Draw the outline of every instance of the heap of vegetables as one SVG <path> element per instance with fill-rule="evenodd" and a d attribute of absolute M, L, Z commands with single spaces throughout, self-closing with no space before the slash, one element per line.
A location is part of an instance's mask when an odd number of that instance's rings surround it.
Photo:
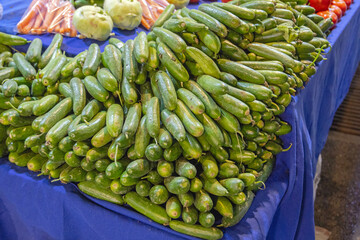
<path fill-rule="evenodd" d="M 135 39 L 125 42 L 112 38 L 102 54 L 98 45 L 94 44 L 73 58 L 66 57 L 60 50 L 62 39 L 58 34 L 42 55 L 41 39 L 34 39 L 25 55 L 2 50 L 0 77 L 2 81 L 0 104 L 1 140 L 0 149 L 3 156 L 9 151 L 9 160 L 19 166 L 27 166 L 30 171 L 41 171 L 40 175 L 48 175 L 64 183 L 77 182 L 80 190 L 92 196 L 118 204 L 127 204 L 154 221 L 186 234 L 208 239 L 220 239 L 223 231 L 212 226 L 229 227 L 238 223 L 250 207 L 256 191 L 263 187 L 273 168 L 276 154 L 284 151 L 280 136 L 290 132 L 292 127 L 278 116 L 285 111 L 297 89 L 302 87 L 316 71 L 314 64 L 322 59 L 323 49 L 329 46 L 324 34 L 331 26 L 331 20 L 323 20 L 316 24 L 304 14 L 310 7 L 306 5 L 290 5 L 277 1 L 254 1 L 236 0 L 230 3 L 201 4 L 198 10 L 181 9 L 173 13 L 174 6 L 169 4 L 148 35 L 141 31 Z M 9 45 L 19 38 L 3 35 L 0 40 Z"/>
<path fill-rule="evenodd" d="M 323 17 L 324 18 L 331 18 L 334 24 L 336 24 L 345 13 L 352 3 L 352 0 L 310 0 L 309 3 L 316 11 L 316 14 Z"/>

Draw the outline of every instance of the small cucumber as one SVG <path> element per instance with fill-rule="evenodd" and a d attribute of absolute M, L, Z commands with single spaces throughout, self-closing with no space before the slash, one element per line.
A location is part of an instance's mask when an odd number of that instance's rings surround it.
<path fill-rule="evenodd" d="M 79 182 L 78 186 L 81 191 L 91 196 L 99 199 L 104 200 L 117 204 L 121 205 L 125 203 L 121 195 L 115 194 L 110 190 L 102 188 L 94 182 L 90 181 Z"/>
<path fill-rule="evenodd" d="M 92 97 L 101 102 L 105 102 L 109 97 L 109 93 L 100 83 L 95 77 L 91 76 L 88 76 L 84 78 L 83 82 L 87 91 Z"/>
<path fill-rule="evenodd" d="M 44 86 L 49 86 L 54 85 L 59 78 L 61 74 L 61 70 L 65 65 L 67 63 L 67 59 L 66 56 L 61 54 L 62 55 L 57 56 L 50 61 L 49 64 L 50 66 L 51 64 L 51 69 L 45 72 L 42 78 L 42 82 Z"/>
<path fill-rule="evenodd" d="M 26 53 L 25 58 L 27 60 L 31 63 L 33 64 L 37 64 L 40 60 L 42 51 L 42 42 L 40 38 L 35 38 L 31 43 Z"/>
<path fill-rule="evenodd" d="M 208 93 L 205 92 L 196 82 L 192 81 L 189 81 L 184 84 L 184 86 L 185 88 L 190 91 L 199 98 L 204 105 L 205 107 L 205 111 L 208 115 L 214 119 L 218 119 L 220 116 L 221 115 L 219 106 L 218 106 Z"/>
<path fill-rule="evenodd" d="M 173 51 L 177 53 L 180 53 L 184 51 L 186 47 L 186 44 L 184 40 L 178 35 L 164 28 L 155 27 L 153 30 L 153 31 L 160 39 L 163 42 Z"/>
<path fill-rule="evenodd" d="M 134 41 L 134 48 L 133 53 L 137 61 L 137 62 L 141 64 L 146 62 L 148 60 L 149 54 L 149 48 L 146 33 L 144 32 L 140 32 Z"/>
<path fill-rule="evenodd" d="M 124 122 L 122 132 L 126 137 L 127 138 L 134 136 L 139 125 L 141 117 L 141 103 L 135 103 L 135 104 L 131 106 L 128 112 Z"/>
<path fill-rule="evenodd" d="M 189 75 L 187 71 L 180 61 L 178 59 L 176 56 L 164 43 L 160 42 L 157 47 L 157 51 L 159 55 L 159 58 L 161 62 L 175 79 L 181 82 L 185 82 L 189 80 Z"/>
<path fill-rule="evenodd" d="M 122 130 L 123 123 L 124 119 L 124 115 L 122 107 L 118 104 L 112 104 L 108 109 L 106 117 L 106 124 L 107 130 L 112 137 L 118 137 Z"/>
<path fill-rule="evenodd" d="M 227 33 L 227 28 L 220 22 L 218 20 L 207 14 L 198 10 L 192 9 L 190 12 L 190 17 L 201 23 L 205 24 L 208 28 L 222 38 L 226 37 Z"/>
<path fill-rule="evenodd" d="M 99 46 L 96 43 L 92 43 L 94 44 L 91 44 L 88 50 L 88 54 L 87 55 L 83 66 L 82 67 L 82 71 L 85 76 L 95 75 L 96 72 L 100 64 L 101 58 L 101 51 Z"/>
<path fill-rule="evenodd" d="M 164 225 L 168 225 L 170 221 L 170 219 L 167 215 L 166 210 L 160 206 L 156 205 L 146 198 L 141 196 L 135 192 L 130 192 L 125 195 L 125 202 L 137 211 L 151 219 L 156 222 Z"/>
<path fill-rule="evenodd" d="M 96 75 L 97 77 L 97 79 L 103 87 L 107 90 L 111 92 L 115 92 L 119 89 L 118 84 L 118 82 L 114 75 L 106 68 L 102 68 L 98 70 Z"/>
<path fill-rule="evenodd" d="M 158 71 L 155 75 L 155 80 L 157 83 L 159 90 L 161 93 L 161 97 L 164 103 L 165 108 L 166 108 L 171 111 L 175 109 L 176 105 L 177 97 L 175 88 L 170 78 L 165 71 Z"/>
<path fill-rule="evenodd" d="M 160 106 L 159 99 L 156 97 L 152 97 L 149 101 L 147 105 L 146 116 L 147 116 L 146 121 L 146 128 L 150 136 L 154 138 L 158 136 L 160 131 Z"/>
<path fill-rule="evenodd" d="M 36 75 L 36 71 L 34 67 L 28 62 L 22 54 L 17 52 L 18 53 L 14 53 L 13 58 L 16 65 L 18 69 L 21 73 L 24 78 L 28 81 L 35 79 Z"/>
<path fill-rule="evenodd" d="M 110 71 L 116 79 L 119 83 L 122 79 L 122 71 L 123 71 L 122 67 L 122 63 L 121 59 L 122 55 L 119 49 L 114 46 L 110 44 L 106 46 L 105 45 L 104 51 L 101 56 L 103 65 L 110 70 Z"/>
<path fill-rule="evenodd" d="M 186 132 L 184 127 L 180 119 L 173 113 L 166 109 L 164 109 L 161 113 L 161 120 L 163 124 L 164 124 L 166 128 L 172 135 L 176 140 L 181 141 L 185 140 L 185 134 Z"/>
<path fill-rule="evenodd" d="M 72 140 L 77 141 L 82 141 L 90 138 L 95 134 L 102 128 L 105 126 L 106 120 L 106 113 L 107 112 L 103 111 L 97 114 L 88 124 L 84 123 L 82 123 L 74 127 L 73 129 L 69 131 L 69 135 Z"/>
<path fill-rule="evenodd" d="M 80 115 L 86 104 L 86 92 L 85 87 L 82 81 L 78 78 L 72 78 L 70 81 L 70 86 L 73 93 L 74 93 L 72 97 L 73 103 L 73 111 L 75 115 Z"/>
<path fill-rule="evenodd" d="M 40 132 L 44 133 L 49 131 L 55 124 L 66 116 L 72 109 L 72 99 L 70 98 L 66 98 L 54 106 L 51 110 L 46 113 L 42 119 L 39 124 L 39 128 Z"/>
<path fill-rule="evenodd" d="M 202 238 L 205 239 L 212 239 L 210 240 L 220 239 L 223 237 L 223 233 L 220 229 L 213 227 L 209 228 L 198 225 L 191 224 L 185 223 L 181 221 L 175 220 L 174 220 L 170 222 L 170 228 L 178 232 L 196 237 Z"/>
<path fill-rule="evenodd" d="M 130 40 L 127 41 L 124 46 L 124 54 L 123 59 L 124 63 L 124 76 L 129 82 L 133 82 L 135 81 L 138 74 L 138 64 L 135 57 L 133 53 L 134 45 L 134 41 L 130 39 Z"/>
<path fill-rule="evenodd" d="M 220 78 L 220 71 L 215 62 L 209 57 L 200 50 L 196 48 L 192 47 L 186 47 L 186 52 L 190 57 L 194 59 L 196 63 L 198 63 L 202 71 L 206 74 L 212 76 L 216 78 Z"/>
<path fill-rule="evenodd" d="M 60 48 L 62 44 L 63 38 L 61 34 L 56 34 L 53 38 L 51 43 L 41 56 L 40 60 L 38 64 L 38 68 L 41 69 L 42 69 L 48 64 L 52 57 L 55 52 L 60 49 Z"/>

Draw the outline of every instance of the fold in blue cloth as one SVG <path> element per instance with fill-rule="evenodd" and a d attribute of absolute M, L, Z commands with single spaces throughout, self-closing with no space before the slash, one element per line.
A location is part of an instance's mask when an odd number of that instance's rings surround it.
<path fill-rule="evenodd" d="M 275 169 L 266 183 L 266 189 L 258 191 L 251 208 L 239 224 L 224 231 L 224 239 L 285 239 L 314 239 L 313 180 L 317 158 L 325 143 L 335 113 L 348 91 L 352 79 L 360 60 L 360 1 L 355 1 L 334 31 L 330 34 L 329 39 L 333 47 L 327 56 L 328 60 L 320 63 L 317 72 L 306 86 L 292 101 L 286 111 L 281 117 L 292 125 L 294 131 L 283 137 L 285 147 L 293 145 L 290 150 L 278 155 Z M 166 239 L 195 239 L 189 236 L 177 233 L 169 228 L 155 223 L 127 207 L 119 206 L 84 195 L 79 194 L 74 184 L 63 185 L 58 183 L 52 183 L 44 177 L 39 177 L 23 168 L 16 167 L 5 159 L 1 159 L 0 167 L 0 239 Z M 0 31 L 11 32 L 27 6 L 26 1 L 17 0 L 4 2 L 4 19 L 0 21 Z M 81 40 L 64 38 L 63 50 L 76 54 L 89 46 L 91 40 Z M 42 38 L 47 46 L 51 40 L 46 34 Z M 122 40 L 135 37 L 133 32 L 127 36 L 121 36 Z M 6 8 L 11 5 L 15 8 Z"/>

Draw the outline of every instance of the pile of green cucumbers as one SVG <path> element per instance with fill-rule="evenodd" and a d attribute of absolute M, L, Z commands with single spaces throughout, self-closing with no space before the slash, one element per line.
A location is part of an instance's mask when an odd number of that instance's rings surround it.
<path fill-rule="evenodd" d="M 0 154 L 8 156 L 9 161 L 65 183 L 76 182 L 80 190 L 91 196 L 118 204 L 126 204 L 158 223 L 166 225 L 179 232 L 207 239 L 220 239 L 223 234 L 219 227 L 229 227 L 238 223 L 250 207 L 256 191 L 265 188 L 265 182 L 273 170 L 276 155 L 285 150 L 280 136 L 291 132 L 291 126 L 279 117 L 290 103 L 297 89 L 302 87 L 316 71 L 315 63 L 323 59 L 324 49 L 330 46 L 326 36 L 333 22 L 314 14 L 314 9 L 302 1 L 250 0 L 235 0 L 229 3 L 201 4 L 198 10 L 181 9 L 174 12 L 174 5 L 168 5 L 149 34 L 141 31 L 135 39 L 124 42 L 112 37 L 102 53 L 96 43 L 74 57 L 68 57 L 61 51 L 62 35 L 55 35 L 49 47 L 43 53 L 41 39 L 33 40 L 25 54 L 13 52 L 5 45 L 28 42 L 20 37 L 0 34 L 0 109 Z"/>

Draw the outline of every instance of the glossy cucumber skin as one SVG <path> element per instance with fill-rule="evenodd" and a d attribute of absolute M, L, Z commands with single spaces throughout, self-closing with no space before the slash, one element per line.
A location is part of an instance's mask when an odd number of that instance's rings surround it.
<path fill-rule="evenodd" d="M 153 138 L 158 136 L 160 132 L 160 106 L 159 99 L 156 97 L 152 97 L 148 102 L 148 104 L 146 112 L 146 127 L 149 134 Z"/>
<path fill-rule="evenodd" d="M 112 137 L 118 137 L 118 136 L 121 132 L 123 124 L 124 118 L 123 108 L 118 104 L 112 104 L 108 109 L 106 117 L 106 123 L 107 129 Z"/>
<path fill-rule="evenodd" d="M 159 43 L 157 47 L 157 51 L 159 55 L 159 58 L 161 62 L 167 69 L 174 78 L 181 82 L 185 82 L 189 80 L 189 74 L 185 68 L 172 51 L 163 43 Z"/>
<path fill-rule="evenodd" d="M 27 61 L 23 55 L 19 53 L 15 53 L 13 56 L 13 58 L 15 62 L 17 67 L 26 80 L 30 81 L 36 78 L 36 71 L 34 67 Z"/>
<path fill-rule="evenodd" d="M 115 77 L 111 72 L 111 71 L 106 68 L 102 68 L 97 71 L 97 78 L 101 85 L 107 90 L 111 92 L 116 92 L 118 89 L 118 81 Z"/>
<path fill-rule="evenodd" d="M 138 74 L 138 64 L 135 57 L 133 53 L 134 45 L 134 44 L 133 40 L 129 40 L 125 43 L 124 48 L 124 59 L 123 57 L 124 63 L 124 67 L 123 72 L 124 76 L 130 83 L 135 81 L 136 77 Z"/>
<path fill-rule="evenodd" d="M 173 4 L 169 4 L 160 15 L 158 18 L 155 22 L 153 26 L 154 27 L 161 27 L 164 23 L 167 20 L 171 17 L 173 12 L 175 9 L 175 5 Z"/>
<path fill-rule="evenodd" d="M 140 32 L 134 41 L 134 54 L 136 59 L 140 64 L 144 63 L 148 60 L 149 52 L 147 37 L 145 32 Z"/>
<path fill-rule="evenodd" d="M 210 30 L 214 32 L 220 37 L 226 37 L 227 33 L 227 29 L 224 25 L 214 18 L 205 13 L 202 12 L 198 10 L 194 10 L 194 9 L 190 11 L 190 16 L 199 22 L 200 22 L 206 25 Z"/>
<path fill-rule="evenodd" d="M 27 52 L 26 53 L 25 57 L 30 63 L 35 64 L 33 63 L 37 63 L 40 61 L 42 48 L 42 42 L 40 38 L 37 38 L 33 40 L 30 45 Z"/>
<path fill-rule="evenodd" d="M 88 125 L 86 123 L 82 123 L 76 126 L 69 133 L 70 138 L 75 141 L 82 141 L 88 139 L 98 132 L 101 128 L 105 126 L 106 122 L 106 113 L 107 112 L 104 111 L 100 112 L 90 121 Z"/>
<path fill-rule="evenodd" d="M 80 115 L 82 111 L 86 104 L 86 92 L 85 87 L 82 81 L 78 78 L 73 78 L 72 80 L 71 78 L 70 84 L 73 94 L 74 92 L 73 97 L 73 111 L 75 114 L 76 115 Z"/>
<path fill-rule="evenodd" d="M 49 62 L 49 66 L 51 63 L 51 69 L 45 72 L 42 78 L 42 83 L 46 86 L 50 86 L 54 85 L 60 76 L 61 74 L 61 70 L 66 63 L 67 63 L 67 59 L 66 56 L 62 55 L 58 55 L 60 56 L 57 56 Z"/>
<path fill-rule="evenodd" d="M 38 66 L 38 68 L 42 69 L 43 68 L 47 65 L 52 57 L 52 56 L 56 50 L 60 49 L 63 39 L 63 38 L 61 34 L 56 34 L 53 39 L 51 43 L 41 56 Z"/>
<path fill-rule="evenodd" d="M 66 116 L 72 109 L 72 99 L 70 98 L 66 98 L 60 102 L 56 105 L 48 112 L 47 112 L 45 116 L 41 121 L 39 125 L 40 132 L 47 132 L 52 127 L 60 120 Z"/>
<path fill-rule="evenodd" d="M 175 52 L 180 53 L 184 51 L 186 47 L 186 44 L 184 40 L 178 35 L 166 29 L 162 28 L 155 27 L 153 30 L 155 34 L 159 37 L 161 41 L 171 48 L 171 50 Z"/>
<path fill-rule="evenodd" d="M 146 198 L 142 197 L 135 192 L 130 192 L 125 195 L 125 202 L 135 209 L 136 210 L 141 213 L 148 217 L 154 221 L 161 224 L 168 225 L 170 221 L 170 219 L 167 215 L 166 210 L 160 206 L 157 205 L 152 203 L 151 201 Z"/>
<path fill-rule="evenodd" d="M 166 109 L 164 109 L 161 113 L 161 120 L 165 126 L 166 128 L 172 135 L 176 140 L 181 141 L 185 140 L 186 135 L 185 137 L 186 132 L 184 127 L 180 119 L 173 113 Z"/>
<path fill-rule="evenodd" d="M 105 102 L 109 97 L 109 93 L 100 83 L 95 77 L 91 76 L 86 76 L 83 81 L 86 89 L 92 97 L 101 102 Z"/>
<path fill-rule="evenodd" d="M 87 76 L 94 75 L 100 63 L 101 59 L 101 52 L 99 47 L 97 44 L 93 43 L 94 44 L 91 44 L 89 48 L 88 53 L 85 60 L 82 71 L 85 76 Z"/>
<path fill-rule="evenodd" d="M 174 230 L 185 234 L 189 234 L 193 236 L 205 239 L 212 239 L 210 240 L 220 239 L 224 236 L 221 230 L 213 227 L 211 228 L 206 228 L 199 225 L 197 225 L 187 224 L 181 221 L 174 220 L 170 222 L 170 227 Z"/>
<path fill-rule="evenodd" d="M 120 195 L 115 194 L 109 190 L 101 188 L 94 182 L 84 181 L 86 182 L 80 182 L 78 185 L 79 189 L 85 193 L 91 196 L 99 199 L 108 201 L 113 202 L 113 203 L 122 205 L 124 202 L 124 201 Z"/>
<path fill-rule="evenodd" d="M 196 118 L 193 114 L 181 100 L 177 100 L 177 106 L 174 112 L 180 119 L 184 125 L 184 126 L 189 133 L 195 137 L 198 137 L 202 135 L 204 131 L 204 129 L 202 125 Z"/>
<path fill-rule="evenodd" d="M 219 79 L 220 77 L 220 71 L 216 64 L 213 60 L 200 50 L 196 48 L 192 47 L 187 47 L 186 49 L 186 53 L 190 55 L 200 66 L 200 67 L 204 73 Z"/>
<path fill-rule="evenodd" d="M 110 70 L 110 71 L 119 82 L 121 81 L 122 77 L 122 72 L 123 72 L 121 60 L 122 55 L 119 49 L 114 46 L 110 44 L 106 46 L 103 53 L 102 54 L 102 62 L 104 66 Z"/>
<path fill-rule="evenodd" d="M 188 90 L 190 91 L 198 97 L 204 105 L 205 107 L 205 111 L 210 117 L 214 119 L 218 119 L 221 115 L 220 108 L 209 94 L 204 91 L 196 82 L 192 81 L 189 81 L 183 85 Z"/>
<path fill-rule="evenodd" d="M 162 100 L 164 101 L 164 104 L 167 109 L 171 111 L 175 109 L 176 107 L 177 96 L 175 88 L 170 78 L 165 71 L 158 71 L 155 75 L 155 81 L 157 81 L 158 88 L 161 93 Z"/>

